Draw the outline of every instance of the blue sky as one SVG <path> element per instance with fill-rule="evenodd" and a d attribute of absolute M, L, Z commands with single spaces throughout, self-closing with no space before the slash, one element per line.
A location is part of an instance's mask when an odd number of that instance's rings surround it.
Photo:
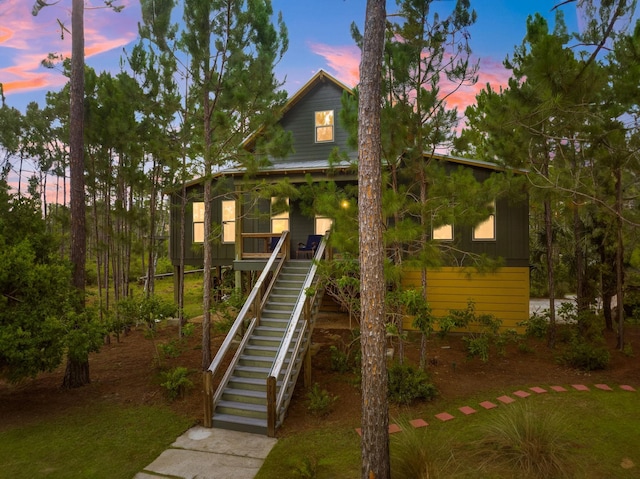
<path fill-rule="evenodd" d="M 324 69 L 348 85 L 353 86 L 358 82 L 359 51 L 350 37 L 350 24 L 355 21 L 362 29 L 366 0 L 273 0 L 274 11 L 282 11 L 289 32 L 290 48 L 277 68 L 278 78 L 286 81 L 285 88 L 292 94 L 320 69 Z M 0 0 L 0 18 L 4 19 L 0 27 L 0 77 L 8 105 L 23 110 L 28 102 L 35 101 L 43 105 L 46 91 L 60 89 L 66 80 L 58 70 L 49 70 L 39 65 L 50 51 L 70 55 L 70 36 L 67 32 L 62 39 L 58 20 L 70 26 L 71 0 L 60 0 L 56 5 L 43 9 L 37 17 L 30 15 L 34 0 Z M 509 75 L 502 66 L 502 61 L 524 37 L 527 15 L 538 12 L 552 21 L 554 15 L 551 10 L 558 0 L 471 0 L 472 8 L 477 11 L 478 20 L 471 30 L 471 46 L 475 57 L 480 60 L 481 76 L 477 86 L 461 93 L 457 103 L 460 112 L 475 97 L 475 93 L 488 82 L 496 86 L 505 83 Z M 86 62 L 97 71 L 119 71 L 123 49 L 130 49 L 136 40 L 140 11 L 139 0 L 121 0 L 126 8 L 120 13 L 88 8 L 85 13 Z M 570 31 L 576 30 L 578 23 L 575 4 L 562 7 Z M 453 0 L 443 0 L 433 4 L 433 8 L 446 16 L 454 6 Z M 395 1 L 390 1 L 387 8 L 389 14 L 396 10 Z M 91 0 L 94 5 L 100 5 L 100 0 Z"/>

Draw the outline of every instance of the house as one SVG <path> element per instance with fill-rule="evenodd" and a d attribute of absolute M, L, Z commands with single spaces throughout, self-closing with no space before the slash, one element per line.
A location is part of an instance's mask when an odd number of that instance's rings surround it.
<path fill-rule="evenodd" d="M 292 135 L 293 152 L 285 158 L 271 158 L 269 164 L 250 177 L 241 168 L 231 167 L 219 170 L 213 177 L 212 218 L 216 239 L 213 243 L 213 264 L 219 281 L 232 270 L 236 286 L 248 293 L 247 299 L 205 374 L 205 425 L 272 435 L 282 423 L 298 377 L 302 372 L 306 385 L 310 385 L 311 356 L 309 347 L 316 315 L 322 301 L 323 288 L 317 288 L 317 264 L 309 256 L 319 258 L 334 253 L 325 241 L 308 245 L 308 238 L 330 231 L 335 220 L 335 235 L 341 231 L 339 212 L 350 208 L 349 200 L 343 205 L 335 199 L 348 190 L 357 191 L 356 151 L 349 148 L 347 133 L 338 122 L 344 93 L 351 90 L 321 70 L 287 104 L 279 124 Z M 491 215 L 473 228 L 460 225 L 442 225 L 431 232 L 433 239 L 454 245 L 463 254 L 448 266 L 427 272 L 427 298 L 435 315 L 443 315 L 451 309 L 464 309 L 470 300 L 475 302 L 477 312 L 494 313 L 508 329 L 528 317 L 529 281 L 528 256 L 528 201 L 512 202 L 498 198 Z M 204 217 L 203 186 L 199 180 L 187 184 L 188 198 L 184 227 L 186 243 L 184 261 L 186 265 L 199 266 L 203 265 Z M 300 192 L 320 184 L 335 185 L 334 203 L 338 204 L 335 217 L 323 216 L 290 189 Z M 467 168 L 480 183 L 501 168 L 489 163 L 441 155 L 428 155 L 427 160 L 440 162 L 449 173 L 455 168 Z M 180 273 L 181 200 L 177 193 L 171 195 L 170 255 L 176 273 Z M 467 256 L 482 255 L 503 259 L 503 267 L 490 273 L 480 273 L 464 261 Z M 255 184 L 261 184 L 262 193 L 271 185 L 285 185 L 290 195 L 253 195 Z M 403 279 L 405 286 L 421 287 L 422 274 L 416 271 L 407 273 Z M 217 391 L 213 391 L 213 377 L 227 367 Z M 252 152 L 255 136 L 245 140 L 245 148 Z M 237 351 L 231 344 L 241 335 Z M 335 150 L 345 153 L 336 158 Z"/>
<path fill-rule="evenodd" d="M 474 301 L 478 312 L 492 313 L 503 321 L 503 328 L 513 328 L 529 316 L 528 202 L 497 199 L 494 214 L 475 228 L 447 224 L 432 233 L 443 242 L 455 241 L 457 249 L 470 253 L 502 258 L 503 266 L 497 271 L 480 274 L 465 264 L 457 263 L 428 272 L 428 300 L 435 315 L 444 315 L 451 309 L 464 309 L 470 299 Z M 347 144 L 347 133 L 340 125 L 338 119 L 343 93 L 352 91 L 322 69 L 288 101 L 281 122 L 282 128 L 293 135 L 293 152 L 285 158 L 273 158 L 270 165 L 261 169 L 256 178 L 274 183 L 285 179 L 294 187 L 305 184 L 310 176 L 316 181 L 332 180 L 340 187 L 357 184 L 357 173 L 353 167 L 358 155 Z M 245 190 L 245 171 L 232 167 L 220 171 L 213 177 L 217 193 L 212 211 L 213 221 L 218 226 L 213 256 L 218 275 L 233 270 L 237 277 L 244 271 L 259 271 L 264 267 L 274 241 L 284 229 L 289 231 L 289 247 L 294 258 L 299 244 L 306 242 L 309 235 L 323 235 L 331 225 L 331 218 L 305 215 L 295 200 L 288 205 L 289 211 L 275 211 L 276 202 L 265 198 L 248 200 L 239 205 L 238 191 Z M 185 265 L 201 266 L 203 262 L 202 248 L 204 225 L 203 221 L 202 184 L 197 180 L 188 184 L 189 203 L 185 228 L 186 240 Z M 493 163 L 444 155 L 432 154 L 430 158 L 440 161 L 449 169 L 463 167 L 471 169 L 475 178 L 482 182 L 501 168 Z M 178 274 L 180 220 L 178 195 L 172 195 L 170 251 L 171 260 Z M 405 286 L 419 287 L 421 283 L 420 271 L 407 275 L 403 282 Z M 334 164 L 328 160 L 335 148 L 346 153 L 346 157 Z M 252 148 L 254 137 L 245 141 L 245 147 Z"/>

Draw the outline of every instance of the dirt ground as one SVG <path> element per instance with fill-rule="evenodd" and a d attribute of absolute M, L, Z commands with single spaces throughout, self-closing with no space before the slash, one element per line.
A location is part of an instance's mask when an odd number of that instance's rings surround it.
<path fill-rule="evenodd" d="M 180 365 L 189 368 L 194 387 L 184 398 L 169 402 L 160 383 L 160 369 L 154 360 L 156 348 L 153 341 L 145 337 L 143 326 L 104 346 L 101 351 L 90 356 L 91 385 L 74 390 L 60 390 L 65 366 L 15 385 L 0 382 L 0 430 L 64 414 L 75 407 L 85 407 L 100 401 L 125 405 L 147 405 L 166 404 L 177 412 L 193 419 L 194 424 L 202 422 L 203 415 L 200 332 L 197 324 L 196 332 L 183 348 L 180 357 L 165 360 L 161 366 L 165 369 Z M 542 342 L 529 342 L 529 352 L 523 353 L 512 343 L 504 356 L 493 354 L 485 364 L 477 359 L 467 360 L 460 336 L 430 340 L 428 345 L 429 373 L 439 392 L 439 400 L 476 395 L 484 391 L 535 386 L 607 383 L 611 385 L 629 384 L 640 388 L 640 349 L 631 357 L 614 350 L 615 336 L 607 333 L 606 337 L 612 356 L 609 368 L 603 371 L 585 373 L 560 366 L 555 360 L 558 352 L 549 350 Z M 323 421 L 358 426 L 360 414 L 360 395 L 354 375 L 332 373 L 330 366 L 330 346 L 343 344 L 352 338 L 347 317 L 337 313 L 325 314 L 320 317 L 313 336 L 313 381 L 339 399 L 339 404 L 329 416 L 321 420 L 308 414 L 305 388 L 299 383 L 285 422 L 277 435 L 286 436 L 307 428 L 317 427 Z M 177 336 L 177 325 L 167 324 L 159 329 L 155 343 L 166 343 Z M 405 358 L 417 365 L 419 354 L 419 342 L 417 338 L 405 344 Z M 626 330 L 627 340 L 635 349 L 640 347 L 640 327 L 630 326 Z M 214 354 L 224 337 L 215 334 L 211 340 Z M 399 411 L 391 407 L 391 415 Z"/>

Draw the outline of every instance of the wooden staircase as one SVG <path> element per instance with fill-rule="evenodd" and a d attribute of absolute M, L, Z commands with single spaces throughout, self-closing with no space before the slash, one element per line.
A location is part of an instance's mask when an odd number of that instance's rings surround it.
<path fill-rule="evenodd" d="M 262 312 L 259 325 L 255 327 L 240 355 L 239 359 L 222 392 L 221 398 L 215 406 L 212 426 L 267 435 L 267 378 L 272 368 L 296 305 L 300 298 L 302 288 L 312 261 L 306 261 L 289 261 L 285 265 Z M 303 361 L 297 356 L 293 377 L 287 386 L 289 396 L 292 392 Z M 288 351 L 285 360 L 287 364 L 292 360 L 292 351 Z M 300 334 L 301 325 L 295 332 L 294 337 Z M 277 382 L 277 389 L 282 387 L 281 380 Z"/>
<path fill-rule="evenodd" d="M 305 365 L 310 368 L 310 356 L 309 349 L 313 327 L 322 296 L 316 289 L 315 266 L 313 260 L 288 260 L 284 254 L 262 299 L 262 275 L 240 313 L 238 318 L 246 324 L 247 311 L 254 309 L 253 314 L 218 389 L 214 395 L 207 397 L 205 384 L 205 411 L 209 400 L 213 402 L 211 426 L 272 436 L 283 420 L 299 375 Z M 219 351 L 209 369 L 213 374 L 221 361 L 217 358 L 225 351 Z M 237 328 L 232 327 L 229 335 L 238 336 Z M 229 336 L 220 348 L 230 347 Z M 273 251 L 272 260 L 277 259 L 277 251 Z M 312 296 L 306 293 L 313 290 Z"/>

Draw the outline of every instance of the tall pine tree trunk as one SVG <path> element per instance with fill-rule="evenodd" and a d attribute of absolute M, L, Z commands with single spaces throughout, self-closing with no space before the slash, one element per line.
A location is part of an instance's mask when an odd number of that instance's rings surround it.
<path fill-rule="evenodd" d="M 78 293 L 78 312 L 83 312 L 85 305 L 85 274 L 86 252 L 85 212 L 84 156 L 83 148 L 84 114 L 84 27 L 83 23 L 84 9 L 84 0 L 73 0 L 72 7 L 72 49 L 70 91 L 70 167 L 71 195 L 70 199 L 71 219 L 71 260 L 73 268 L 73 284 Z M 69 356 L 63 381 L 63 388 L 73 388 L 82 386 L 90 382 L 88 357 L 79 359 L 73 356 Z"/>
<path fill-rule="evenodd" d="M 388 422 L 387 375 L 385 348 L 385 319 L 384 308 L 385 286 L 383 262 L 384 258 L 381 194 L 381 67 L 384 43 L 384 32 L 386 17 L 385 0 L 367 0 L 364 38 L 360 71 L 360 99 L 358 115 L 359 169 L 358 177 L 359 187 L 359 243 L 360 253 L 362 317 L 361 321 L 362 367 L 362 459 L 361 478 L 366 479 L 389 479 L 390 473 Z"/>

